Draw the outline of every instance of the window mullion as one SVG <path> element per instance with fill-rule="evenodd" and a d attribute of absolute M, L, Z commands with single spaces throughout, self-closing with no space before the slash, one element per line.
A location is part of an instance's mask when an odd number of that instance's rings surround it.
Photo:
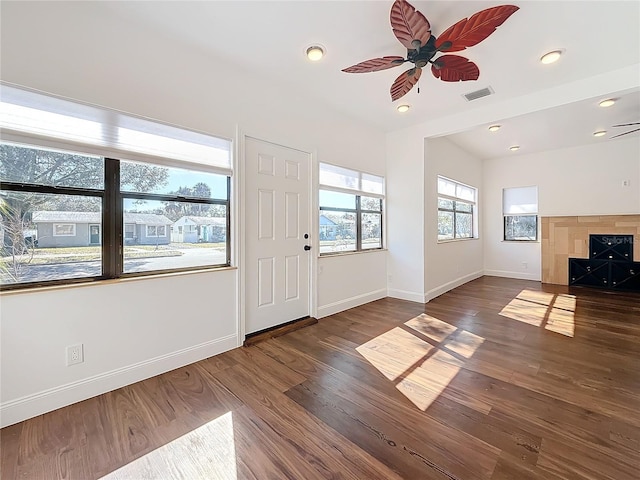
<path fill-rule="evenodd" d="M 107 278 L 117 278 L 122 272 L 122 226 L 123 220 L 122 201 L 120 193 L 120 164 L 118 160 L 110 159 L 105 159 L 105 193 L 103 201 L 103 241 L 102 245 L 103 265 L 103 276 Z"/>
<path fill-rule="evenodd" d="M 361 227 L 362 220 L 361 203 L 361 199 L 360 195 L 356 195 L 356 251 L 362 250 L 362 225 Z"/>
<path fill-rule="evenodd" d="M 453 238 L 456 239 L 458 238 L 457 229 L 457 216 L 456 203 L 454 200 L 453 205 Z"/>

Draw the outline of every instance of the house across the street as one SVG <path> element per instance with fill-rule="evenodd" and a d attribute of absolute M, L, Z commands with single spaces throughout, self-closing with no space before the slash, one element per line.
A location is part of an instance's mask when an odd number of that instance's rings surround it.
<path fill-rule="evenodd" d="M 72 247 L 100 245 L 102 236 L 101 217 L 101 212 L 35 211 L 32 216 L 32 221 L 36 226 L 38 247 Z M 125 245 L 167 245 L 170 241 L 170 232 L 171 220 L 163 215 L 144 213 L 130 213 L 124 212 L 124 229 Z"/>
<path fill-rule="evenodd" d="M 183 216 L 173 224 L 171 236 L 171 241 L 181 243 L 191 243 L 224 242 L 226 238 L 226 219 L 218 217 L 188 216 Z"/>

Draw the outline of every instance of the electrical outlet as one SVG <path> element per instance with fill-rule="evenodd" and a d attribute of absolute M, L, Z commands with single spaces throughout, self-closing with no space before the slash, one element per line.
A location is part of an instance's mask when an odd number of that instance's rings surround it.
<path fill-rule="evenodd" d="M 528 267 L 528 263 L 526 262 L 522 262 L 522 267 L 523 269 L 527 269 Z"/>
<path fill-rule="evenodd" d="M 622 187 L 629 187 L 631 183 L 630 180 L 626 179 L 628 180 L 623 180 L 622 183 Z"/>
<path fill-rule="evenodd" d="M 83 348 L 83 344 L 79 344 L 75 345 L 69 346 L 66 349 L 66 362 L 67 366 L 69 366 L 80 363 L 84 362 Z"/>

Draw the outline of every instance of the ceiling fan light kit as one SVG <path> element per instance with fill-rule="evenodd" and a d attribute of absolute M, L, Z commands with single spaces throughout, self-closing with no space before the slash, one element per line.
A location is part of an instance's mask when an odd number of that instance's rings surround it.
<path fill-rule="evenodd" d="M 494 125 L 489 126 L 488 129 L 490 132 L 494 132 L 498 131 L 501 127 L 502 126 L 498 124 L 494 124 Z"/>
<path fill-rule="evenodd" d="M 510 147 L 509 146 L 509 150 L 514 152 L 519 150 L 520 148 L 520 146 L 518 145 L 514 145 Z"/>
<path fill-rule="evenodd" d="M 401 113 L 405 113 L 406 112 L 410 109 L 410 105 L 404 104 L 397 106 L 397 111 Z"/>
<path fill-rule="evenodd" d="M 606 130 L 600 130 L 593 133 L 593 136 L 597 137 L 601 137 L 607 134 Z"/>
<path fill-rule="evenodd" d="M 311 61 L 315 62 L 320 60 L 323 58 L 325 51 L 323 47 L 318 45 L 312 45 L 307 48 L 306 51 L 307 58 Z"/>
<path fill-rule="evenodd" d="M 616 100 L 617 99 L 604 99 L 606 100 L 602 100 L 599 104 L 600 107 L 606 108 L 611 106 L 615 104 Z"/>
<path fill-rule="evenodd" d="M 424 15 L 405 0 L 396 0 L 392 6 L 390 14 L 391 27 L 395 36 L 407 50 L 406 58 L 399 56 L 385 56 L 364 61 L 342 70 L 347 73 L 366 73 L 379 71 L 399 66 L 407 62 L 413 63 L 414 66 L 397 77 L 390 89 L 392 101 L 398 100 L 411 90 L 420 78 L 423 68 L 431 63 L 431 71 L 434 76 L 446 82 L 470 81 L 479 79 L 479 69 L 477 65 L 464 57 L 447 53 L 460 51 L 478 44 L 490 35 L 520 7 L 512 5 L 501 5 L 480 11 L 468 18 L 464 18 L 446 30 L 437 39 L 431 32 L 431 25 Z"/>

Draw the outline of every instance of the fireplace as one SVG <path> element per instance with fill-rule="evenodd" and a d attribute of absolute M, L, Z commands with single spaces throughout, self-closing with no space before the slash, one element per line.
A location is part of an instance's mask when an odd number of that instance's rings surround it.
<path fill-rule="evenodd" d="M 589 239 L 589 258 L 569 258 L 569 285 L 578 285 L 629 291 L 640 291 L 640 262 L 633 262 L 633 249 L 634 235 L 609 234 L 590 234 Z"/>

